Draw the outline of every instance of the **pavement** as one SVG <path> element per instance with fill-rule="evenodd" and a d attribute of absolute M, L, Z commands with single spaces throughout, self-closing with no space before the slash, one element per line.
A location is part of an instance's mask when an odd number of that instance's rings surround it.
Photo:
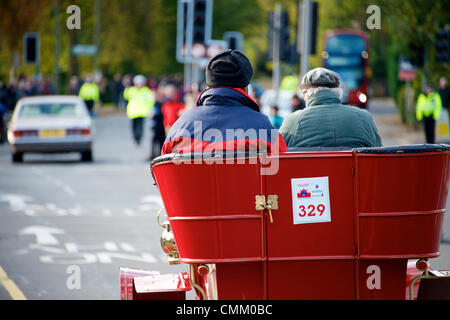
<path fill-rule="evenodd" d="M 414 129 L 403 124 L 396 108 L 394 101 L 390 98 L 379 98 L 371 100 L 368 109 L 372 113 L 384 146 L 408 144 L 420 144 L 425 143 L 423 130 L 419 129 Z"/>
<path fill-rule="evenodd" d="M 151 176 L 148 159 L 150 147 L 150 129 L 146 127 L 142 145 L 136 146 L 132 141 L 129 121 L 123 112 L 100 113 L 96 120 L 96 141 L 94 145 L 94 163 L 79 163 L 79 154 L 43 155 L 26 153 L 22 164 L 11 164 L 8 144 L 0 144 L 0 299 L 97 299 L 116 300 L 120 298 L 119 267 L 124 266 L 160 271 L 166 273 L 187 271 L 187 265 L 168 265 L 167 260 L 159 245 L 161 229 L 156 220 L 156 213 L 161 206 L 161 199 Z M 373 99 L 369 107 L 385 145 L 424 143 L 424 137 L 420 130 L 414 130 L 402 125 L 392 100 L 387 99 Z M 450 269 L 450 244 L 441 244 L 441 257 L 430 260 L 435 269 Z M 446 218 L 444 224 L 444 232 L 450 235 L 450 219 Z"/>

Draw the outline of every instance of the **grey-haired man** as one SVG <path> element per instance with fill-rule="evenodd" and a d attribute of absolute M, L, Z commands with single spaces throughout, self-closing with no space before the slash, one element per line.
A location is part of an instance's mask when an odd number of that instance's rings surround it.
<path fill-rule="evenodd" d="M 370 113 L 360 108 L 342 104 L 341 99 L 340 78 L 338 74 L 325 68 L 316 68 L 311 70 L 303 77 L 301 85 L 302 95 L 306 103 L 306 108 L 295 112 L 286 117 L 281 127 L 280 132 L 289 148 L 296 147 L 347 147 L 351 148 L 362 147 L 379 147 L 383 145 L 375 124 Z"/>

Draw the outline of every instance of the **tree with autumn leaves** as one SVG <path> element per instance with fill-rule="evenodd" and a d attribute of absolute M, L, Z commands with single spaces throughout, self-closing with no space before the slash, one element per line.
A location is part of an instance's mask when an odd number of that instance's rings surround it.
<path fill-rule="evenodd" d="M 310 67 L 320 66 L 323 46 L 322 36 L 326 30 L 337 28 L 360 28 L 370 35 L 370 60 L 375 84 L 380 83 L 384 86 L 386 93 L 395 96 L 402 83 L 397 80 L 398 55 L 415 58 L 419 53 L 417 48 L 428 47 L 426 69 L 428 81 L 435 83 L 441 74 L 450 77 L 448 65 L 434 62 L 434 51 L 435 31 L 450 21 L 450 3 L 445 0 L 316 0 L 319 4 L 319 16 L 317 38 L 317 54 L 311 56 Z M 175 60 L 177 8 L 177 0 L 142 0 L 136 1 L 114 0 L 100 0 L 100 29 L 99 68 L 105 75 L 110 76 L 115 73 L 142 73 L 150 75 L 162 75 L 182 72 L 184 67 Z M 0 5 L 0 78 L 7 80 L 13 64 L 13 56 L 15 52 L 22 62 L 22 39 L 25 32 L 39 32 L 41 39 L 41 63 L 40 70 L 43 75 L 52 75 L 54 71 L 55 43 L 55 26 L 59 29 L 60 50 L 58 64 L 63 80 L 67 80 L 72 74 L 80 74 L 93 71 L 93 59 L 89 57 L 76 57 L 71 54 L 71 47 L 76 44 L 93 44 L 94 0 L 1 0 Z M 213 39 L 222 39 L 224 31 L 240 31 L 245 35 L 244 49 L 255 67 L 255 77 L 271 77 L 271 64 L 267 60 L 267 17 L 277 1 L 288 11 L 291 34 L 291 41 L 295 41 L 297 10 L 297 0 L 213 0 Z M 65 24 L 69 15 L 65 9 L 70 5 L 78 5 L 81 10 L 81 30 L 68 30 Z M 367 30 L 367 6 L 375 4 L 381 8 L 381 29 Z M 18 73 L 33 74 L 33 67 L 19 63 Z M 298 66 L 285 66 L 283 70 L 298 71 Z M 57 1 L 60 7 L 55 20 L 55 5 Z M 424 66 L 419 68 L 419 75 L 423 75 Z M 420 78 L 414 86 L 419 86 Z"/>

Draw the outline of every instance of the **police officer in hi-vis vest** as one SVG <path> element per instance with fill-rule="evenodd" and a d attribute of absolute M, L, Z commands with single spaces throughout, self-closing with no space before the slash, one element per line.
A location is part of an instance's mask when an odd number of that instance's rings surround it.
<path fill-rule="evenodd" d="M 94 106 L 95 102 L 99 100 L 99 89 L 98 85 L 94 82 L 93 83 L 93 79 L 92 75 L 88 74 L 85 77 L 85 81 L 83 85 L 80 87 L 79 96 L 85 102 L 89 112 L 93 117 L 94 113 Z"/>
<path fill-rule="evenodd" d="M 123 95 L 124 99 L 128 101 L 127 108 L 126 112 L 128 117 L 131 121 L 131 125 L 133 137 L 136 144 L 139 145 L 143 134 L 144 121 L 147 116 L 152 112 L 154 105 L 155 101 L 154 96 L 151 90 L 145 85 L 146 81 L 146 77 L 142 75 L 138 75 L 133 78 L 134 86 L 125 89 Z"/>
<path fill-rule="evenodd" d="M 426 143 L 435 144 L 435 126 L 436 120 L 440 117 L 442 110 L 442 102 L 440 96 L 437 92 L 434 92 L 432 86 L 427 86 L 426 91 L 426 95 L 422 93 L 419 95 L 416 106 L 416 117 L 418 121 L 423 121 L 425 134 L 426 138 Z"/>

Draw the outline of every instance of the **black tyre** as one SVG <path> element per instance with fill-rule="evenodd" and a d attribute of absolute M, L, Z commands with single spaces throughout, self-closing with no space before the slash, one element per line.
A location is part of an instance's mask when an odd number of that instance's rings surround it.
<path fill-rule="evenodd" d="M 12 162 L 14 163 L 18 163 L 23 162 L 23 153 L 21 152 L 14 152 L 16 153 L 12 153 Z"/>
<path fill-rule="evenodd" d="M 85 151 L 81 152 L 81 161 L 85 162 L 89 162 L 93 161 L 93 159 L 92 150 L 87 150 L 89 151 Z"/>

